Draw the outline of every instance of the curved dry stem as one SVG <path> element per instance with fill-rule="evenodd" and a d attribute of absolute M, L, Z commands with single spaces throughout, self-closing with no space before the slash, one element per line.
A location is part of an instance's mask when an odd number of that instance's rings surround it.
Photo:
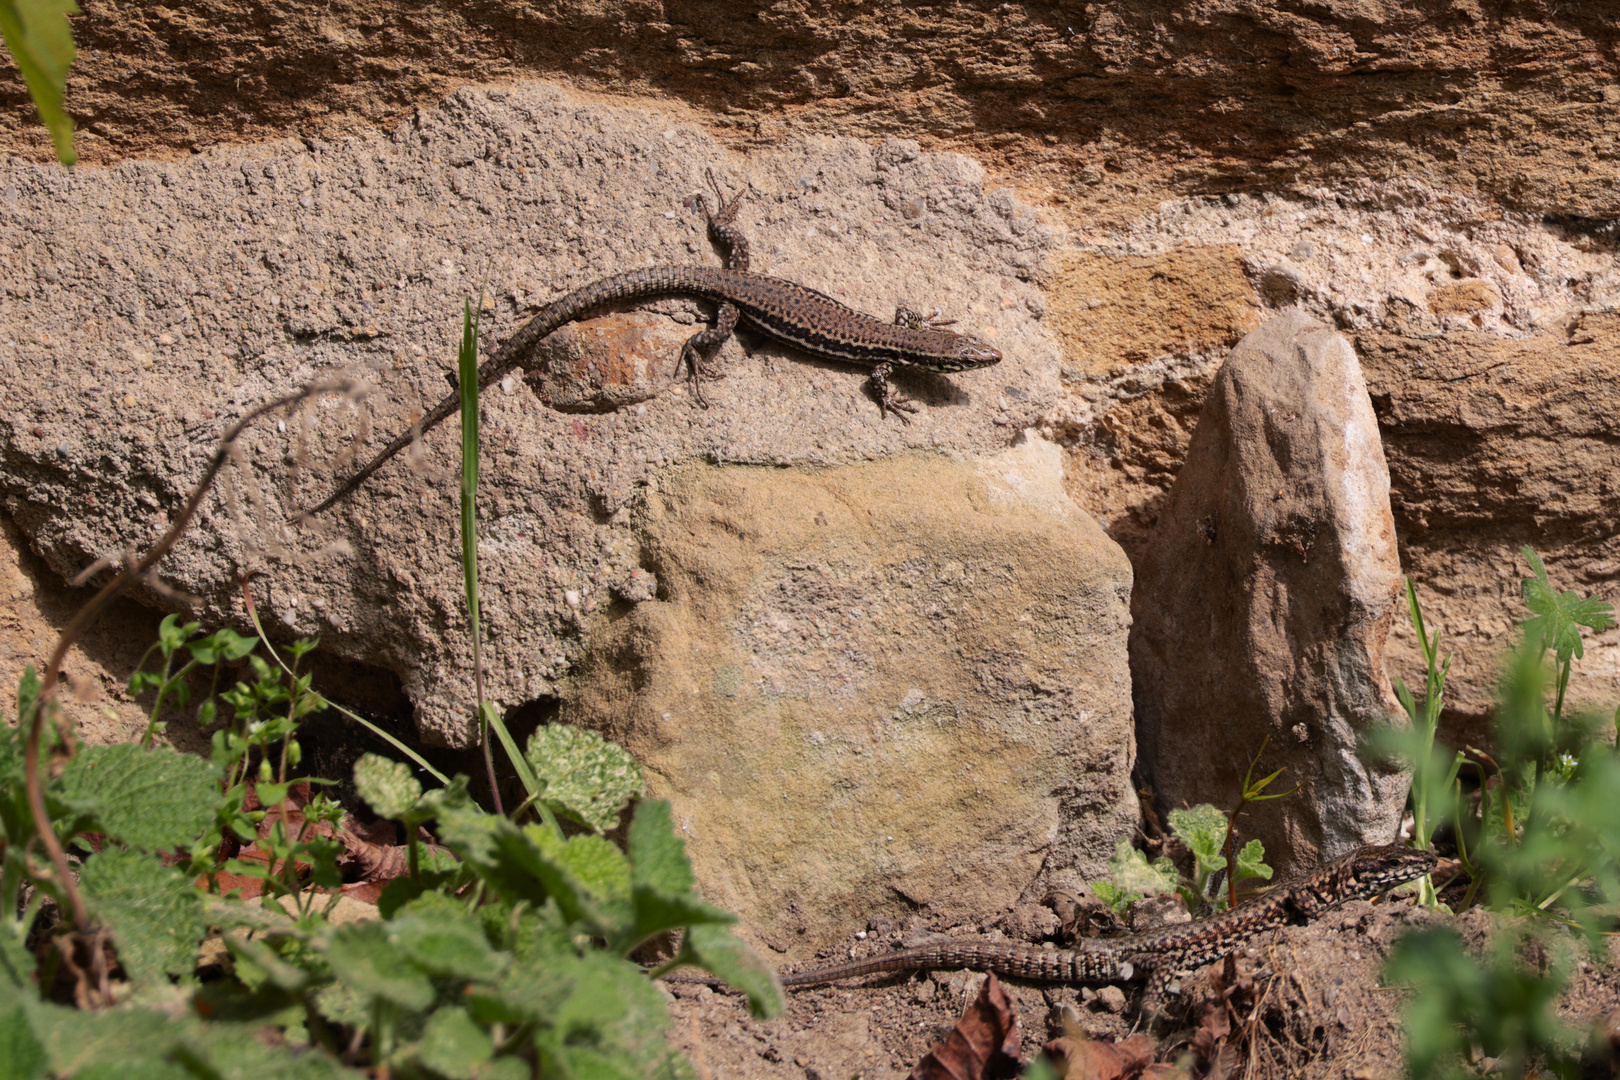
<path fill-rule="evenodd" d="M 313 384 L 251 410 L 228 429 L 180 514 L 160 540 L 138 561 L 125 560 L 125 568 L 78 611 L 61 634 L 45 668 L 41 688 L 28 733 L 25 757 L 26 788 L 38 835 L 53 864 L 60 886 L 68 899 L 76 933 L 87 935 L 91 928 L 90 917 L 68 867 L 65 851 L 51 826 L 39 776 L 39 744 L 44 721 L 53 709 L 62 664 L 70 647 L 119 595 L 144 576 L 168 553 L 189 526 L 205 496 L 230 455 L 232 445 L 248 425 L 267 414 L 314 396 L 332 393 L 351 393 L 355 384 L 353 380 Z"/>

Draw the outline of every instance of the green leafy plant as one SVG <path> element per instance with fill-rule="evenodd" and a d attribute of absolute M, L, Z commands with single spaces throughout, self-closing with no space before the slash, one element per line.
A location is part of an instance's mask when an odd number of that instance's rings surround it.
<path fill-rule="evenodd" d="M 781 1011 L 781 993 L 772 970 L 728 929 L 734 917 L 702 900 L 667 802 L 642 800 L 633 807 L 623 848 L 604 837 L 643 791 L 640 770 L 620 746 L 565 725 L 544 726 L 519 753 L 502 724 L 496 728 L 530 796 L 512 817 L 483 810 L 469 797 L 468 782 L 371 754 L 355 764 L 354 788 L 379 815 L 399 823 L 406 839 L 405 868 L 381 889 L 377 919 L 333 924 L 344 809 L 311 787 L 327 781 L 301 775 L 300 726 L 327 706 L 301 668 L 315 641 L 298 641 L 279 653 L 267 643 L 166 618 L 152 652 L 162 663 L 132 679 L 133 690 L 155 695 L 143 745 L 74 748 L 53 701 L 61 660 L 77 634 L 122 590 L 151 570 L 188 524 L 239 431 L 256 416 L 343 384 L 306 390 L 254 411 L 231 428 L 197 489 L 154 550 L 118 574 L 68 626 L 40 679 L 30 669 L 19 684 L 18 728 L 0 727 L 0 1074 L 27 1079 L 113 1075 L 164 1077 L 330 1077 L 370 1074 L 433 1080 L 502 1080 L 533 1076 L 686 1077 L 693 1071 L 666 1039 L 670 1015 L 651 977 L 678 965 L 695 965 L 743 990 L 756 1016 Z M 207 760 L 153 744 L 167 711 L 186 707 L 203 667 L 213 668 L 197 720 L 214 731 Z M 30 945 L 47 898 L 67 915 L 37 953 Z M 200 944 L 224 949 L 223 973 L 204 982 L 196 968 Z M 219 892 L 226 873 L 263 887 L 253 903 Z M 630 958 L 655 943 L 668 959 L 651 973 Z M 244 665 L 230 689 L 219 690 L 224 663 Z M 418 774 L 432 774 L 443 786 L 424 788 Z M 249 844 L 256 857 L 229 852 Z"/>
<path fill-rule="evenodd" d="M 177 615 L 169 614 L 160 623 L 157 642 L 148 651 L 129 680 L 127 689 L 133 697 L 151 689 L 155 694 L 142 744 L 150 747 L 154 736 L 166 730 L 167 722 L 160 719 L 165 703 L 172 698 L 178 708 L 186 708 L 190 698 L 190 673 L 201 665 L 211 667 L 213 676 L 207 697 L 199 707 L 196 721 L 205 729 L 213 725 L 217 712 L 215 696 L 221 663 L 241 660 L 258 645 L 258 638 L 243 637 L 228 627 L 201 636 L 199 622 L 180 624 Z M 157 672 L 144 671 L 145 664 L 155 651 L 161 655 L 162 665 Z M 184 662 L 177 670 L 173 667 L 176 657 L 184 653 Z"/>
<path fill-rule="evenodd" d="M 1457 822 L 1461 804 L 1458 776 L 1467 757 L 1459 751 L 1448 752 L 1436 742 L 1444 700 L 1444 683 L 1450 669 L 1452 656 L 1440 657 L 1438 628 L 1429 634 L 1413 584 L 1409 578 L 1404 580 L 1408 610 L 1425 662 L 1426 673 L 1424 695 L 1420 703 L 1397 675 L 1391 682 L 1409 722 L 1405 728 L 1390 726 L 1375 731 L 1369 741 L 1374 752 L 1398 758 L 1412 770 L 1410 797 L 1413 813 L 1413 846 L 1421 850 L 1431 850 L 1436 827 L 1443 821 Z M 1426 874 L 1419 882 L 1419 902 L 1430 909 L 1440 906 L 1431 875 Z"/>
<path fill-rule="evenodd" d="M 1150 863 L 1145 853 L 1133 847 L 1128 839 L 1121 837 L 1116 846 L 1115 853 L 1108 863 L 1110 874 L 1109 880 L 1092 883 L 1091 888 L 1097 897 L 1112 908 L 1116 914 L 1123 915 L 1131 905 L 1147 896 L 1165 895 L 1179 893 L 1181 886 L 1180 877 L 1170 859 L 1161 856 Z"/>
<path fill-rule="evenodd" d="M 1160 857 L 1152 861 L 1121 838 L 1109 863 L 1110 879 L 1092 884 L 1093 893 L 1120 914 L 1146 895 L 1178 894 L 1189 912 L 1197 913 L 1210 903 L 1209 889 L 1210 879 L 1231 864 L 1228 894 L 1212 898 L 1217 911 L 1235 902 L 1237 882 L 1249 879 L 1270 880 L 1274 870 L 1264 862 L 1264 844 L 1256 838 L 1248 841 L 1229 862 L 1228 855 L 1232 842 L 1231 823 L 1226 813 L 1207 803 L 1188 809 L 1171 810 L 1167 820 L 1172 833 L 1194 856 L 1193 874 L 1183 877 L 1169 858 Z M 1278 774 L 1274 773 L 1255 787 L 1246 780 L 1245 791 L 1261 790 Z"/>
<path fill-rule="evenodd" d="M 1568 1078 L 1580 1077 L 1581 1033 L 1559 1019 L 1552 1008 L 1564 990 L 1571 965 L 1570 949 L 1562 948 L 1549 956 L 1545 938 L 1527 927 L 1499 932 L 1481 958 L 1472 956 L 1456 932 L 1448 928 L 1428 928 L 1403 937 L 1385 967 L 1385 979 L 1412 988 L 1404 1015 L 1409 1073 L 1415 1078 L 1474 1076 L 1478 1072 L 1461 1066 L 1464 1059 L 1478 1054 L 1499 1059 L 1498 1075 L 1510 1077 L 1527 1076 L 1529 1063 L 1536 1058 L 1555 1075 Z"/>
<path fill-rule="evenodd" d="M 1493 716 L 1494 756 L 1475 748 L 1450 752 L 1435 739 L 1447 662 L 1438 661 L 1437 638 L 1426 634 L 1415 592 L 1408 584 L 1409 605 L 1430 673 L 1423 705 L 1396 685 L 1413 730 L 1384 739 L 1414 765 L 1413 800 L 1420 838 L 1428 842 L 1435 822 L 1449 816 L 1469 887 L 1458 905 L 1465 908 L 1481 900 L 1491 909 L 1529 920 L 1499 935 L 1483 958 L 1470 957 L 1453 935 L 1429 934 L 1402 939 L 1389 961 L 1388 976 L 1417 987 L 1407 1011 L 1409 1063 L 1416 1078 L 1455 1074 L 1458 1053 L 1471 1048 L 1502 1059 L 1516 1074 L 1536 1058 L 1561 1075 L 1573 1075 L 1575 1059 L 1567 1032 L 1549 1012 L 1569 969 L 1561 928 L 1577 929 L 1595 948 L 1620 898 L 1620 758 L 1611 742 L 1598 736 L 1608 720 L 1567 714 L 1564 706 L 1573 664 L 1583 653 L 1581 626 L 1597 633 L 1614 626 L 1611 607 L 1602 600 L 1555 590 L 1540 558 L 1524 547 L 1533 576 L 1524 580 L 1523 595 L 1532 616 L 1522 624 L 1522 639 L 1504 663 L 1498 704 Z M 1464 764 L 1473 764 L 1484 779 L 1477 812 L 1461 796 L 1459 773 Z"/>

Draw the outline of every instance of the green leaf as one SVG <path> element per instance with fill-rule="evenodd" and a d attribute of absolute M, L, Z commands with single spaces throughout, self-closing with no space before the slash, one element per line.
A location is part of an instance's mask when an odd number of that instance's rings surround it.
<path fill-rule="evenodd" d="M 628 833 L 634 917 L 632 928 L 609 946 L 625 954 L 650 937 L 676 927 L 733 923 L 736 917 L 703 901 L 694 891 L 694 878 L 683 840 L 675 834 L 670 804 L 660 799 L 639 803 Z"/>
<path fill-rule="evenodd" d="M 1417 1080 L 1439 1075 L 1454 1075 L 1452 1067 L 1477 1049 L 1502 1061 L 1502 1076 L 1525 1075 L 1529 1060 L 1541 1057 L 1555 1075 L 1579 1075 L 1574 1066 L 1581 1042 L 1579 1034 L 1559 1019 L 1553 1008 L 1568 972 L 1545 941 L 1535 944 L 1527 931 L 1499 933 L 1483 958 L 1469 955 L 1456 931 L 1434 927 L 1409 934 L 1400 940 L 1385 967 L 1386 981 L 1413 987 L 1404 1009 L 1409 1074 Z M 1540 956 L 1538 963 L 1524 963 L 1520 953 L 1527 947 Z"/>
<path fill-rule="evenodd" d="M 1111 908 L 1117 915 L 1123 915 L 1128 908 L 1137 901 L 1143 899 L 1144 894 L 1137 892 L 1127 892 L 1108 881 L 1092 882 L 1090 887 L 1096 897 Z"/>
<path fill-rule="evenodd" d="M 1251 839 L 1236 855 L 1235 881 L 1253 877 L 1269 880 L 1273 877 L 1274 869 L 1264 863 L 1265 856 L 1263 843 L 1258 839 Z"/>
<path fill-rule="evenodd" d="M 309 984 L 311 975 L 309 971 L 285 960 L 262 940 L 236 935 L 227 935 L 221 940 L 234 958 L 238 978 L 251 988 L 257 988 L 267 981 L 275 988 L 295 994 Z"/>
<path fill-rule="evenodd" d="M 1226 859 L 1222 853 L 1227 829 L 1227 820 L 1223 811 L 1209 804 L 1204 804 L 1188 809 L 1171 810 L 1168 819 L 1172 831 L 1193 853 L 1198 864 L 1200 878 L 1206 878 L 1209 874 L 1226 867 Z"/>
<path fill-rule="evenodd" d="M 434 1000 L 434 989 L 428 977 L 399 951 L 383 923 L 369 921 L 346 924 L 331 930 L 326 956 L 334 974 L 346 985 L 365 997 L 388 1001 L 410 1010 L 425 1010 Z"/>
<path fill-rule="evenodd" d="M 358 793 L 381 817 L 403 821 L 422 796 L 422 788 L 407 765 L 387 759 L 372 753 L 365 753 L 354 765 L 354 783 Z"/>
<path fill-rule="evenodd" d="M 756 1019 L 769 1019 L 781 1014 L 784 1007 L 783 993 L 773 969 L 753 949 L 722 925 L 692 925 L 683 939 L 681 957 L 745 993 L 748 998 L 751 1012 Z"/>
<path fill-rule="evenodd" d="M 40 1002 L 28 1008 L 32 1029 L 45 1046 L 52 1073 L 58 1076 L 75 1076 L 83 1070 L 103 1062 L 146 1060 L 159 1060 L 173 1052 L 183 1029 L 162 1012 L 139 1008 L 126 1008 L 83 1011 Z"/>
<path fill-rule="evenodd" d="M 631 891 L 631 867 L 624 853 L 613 843 L 602 837 L 594 835 L 578 835 L 563 841 L 547 828 L 530 825 L 523 831 L 542 853 L 566 869 L 577 882 L 602 901 L 628 903 Z"/>
<path fill-rule="evenodd" d="M 241 635 L 229 628 L 222 628 L 211 634 L 189 643 L 187 647 L 193 658 L 200 663 L 210 665 L 240 659 L 257 647 L 260 639 Z"/>
<path fill-rule="evenodd" d="M 374 1018 L 371 999 L 347 983 L 335 982 L 321 988 L 314 996 L 317 1011 L 329 1022 L 351 1028 L 367 1028 Z"/>
<path fill-rule="evenodd" d="M 1115 853 L 1108 863 L 1112 883 L 1123 893 L 1136 895 L 1137 899 L 1149 895 L 1174 895 L 1179 885 L 1179 877 L 1167 859 L 1161 859 L 1151 865 L 1144 853 L 1132 846 L 1128 838 L 1121 838 L 1116 845 Z"/>
<path fill-rule="evenodd" d="M 17 1080 L 39 1080 L 48 1072 L 48 1062 L 45 1047 L 35 1034 L 23 1008 L 19 1005 L 0 1017 L 0 1076 Z"/>
<path fill-rule="evenodd" d="M 158 1059 L 144 1059 L 130 1060 L 122 1058 L 117 1061 L 98 1062 L 75 1074 L 73 1080 L 196 1080 L 196 1074 L 177 1063 Z"/>
<path fill-rule="evenodd" d="M 1582 598 L 1573 591 L 1557 592 L 1553 587 L 1544 565 L 1532 549 L 1526 546 L 1521 549 L 1536 576 L 1523 580 L 1523 593 L 1526 604 L 1535 615 L 1523 625 L 1526 640 L 1554 650 L 1560 664 L 1567 663 L 1572 656 L 1577 659 L 1583 657 L 1583 646 L 1578 626 L 1585 626 L 1597 633 L 1615 626 L 1612 606 L 1598 598 Z"/>
<path fill-rule="evenodd" d="M 181 647 L 200 627 L 200 623 L 194 622 L 181 625 L 177 614 L 171 613 L 161 620 L 158 632 L 159 646 L 164 656 L 168 656 Z"/>
<path fill-rule="evenodd" d="M 110 746 L 85 746 L 68 763 L 61 778 L 62 798 L 72 809 L 91 818 L 94 829 L 131 846 L 150 851 L 189 849 L 214 823 L 216 805 L 220 802 L 219 770 L 208 760 L 161 747 L 148 751 L 130 743 Z"/>
<path fill-rule="evenodd" d="M 198 944 L 206 932 L 202 894 L 176 869 L 164 866 L 155 856 L 111 848 L 86 860 L 80 878 L 80 887 L 90 908 L 110 926 L 121 962 L 135 985 L 164 984 L 166 974 L 185 975 L 193 971 Z"/>
<path fill-rule="evenodd" d="M 496 1059 L 476 1071 L 475 1080 L 531 1080 L 532 1069 L 526 1061 L 519 1057 L 507 1056 Z"/>
<path fill-rule="evenodd" d="M 541 798 L 555 811 L 570 817 L 601 833 L 613 828 L 627 802 L 645 791 L 640 767 L 623 748 L 602 738 L 600 734 L 561 723 L 538 728 L 530 738 L 524 757 L 535 775 Z"/>
<path fill-rule="evenodd" d="M 33 977 L 37 963 L 23 942 L 11 932 L 9 926 L 0 926 L 0 1007 L 12 997 L 3 989 L 7 987 L 26 992 L 29 996 L 37 992 Z"/>
<path fill-rule="evenodd" d="M 464 1008 L 452 1006 L 440 1009 L 429 1018 L 423 1032 L 417 1056 L 422 1065 L 451 1080 L 470 1080 L 477 1068 L 493 1056 L 494 1044 L 489 1035 L 475 1022 Z"/>
<path fill-rule="evenodd" d="M 478 919 L 457 909 L 448 909 L 440 906 L 429 915 L 415 909 L 387 923 L 388 940 L 419 967 L 432 975 L 474 982 L 491 981 L 500 974 L 508 958 L 491 950 Z"/>
<path fill-rule="evenodd" d="M 671 1020 L 662 994 L 638 966 L 593 949 L 583 955 L 542 953 L 513 966 L 498 986 L 498 1002 L 517 1016 L 548 1029 L 537 1035 L 544 1056 L 548 1052 L 561 1058 L 559 1072 L 570 1071 L 577 1075 L 597 1075 L 583 1070 L 608 1064 L 630 1076 L 660 1075 L 659 1070 L 668 1064 L 670 1051 L 663 1036 Z M 603 1059 L 586 1061 L 572 1056 L 576 1050 L 590 1046 Z"/>
<path fill-rule="evenodd" d="M 251 1024 L 211 1024 L 191 1038 L 178 1056 L 191 1067 L 190 1076 L 217 1080 L 365 1080 L 365 1074 L 343 1067 L 335 1057 L 303 1047 L 267 1044 Z"/>
<path fill-rule="evenodd" d="M 671 804 L 665 800 L 647 800 L 638 804 L 629 829 L 627 851 L 631 864 L 631 879 L 634 886 L 646 887 L 668 896 L 686 895 L 694 888 L 695 880 L 683 840 L 675 833 Z"/>

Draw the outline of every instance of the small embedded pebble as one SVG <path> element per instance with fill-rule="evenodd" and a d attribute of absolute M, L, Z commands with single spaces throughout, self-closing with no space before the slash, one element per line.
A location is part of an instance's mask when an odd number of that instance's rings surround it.
<path fill-rule="evenodd" d="M 1125 993 L 1118 987 L 1110 985 L 1099 988 L 1094 999 L 1087 1003 L 1093 1008 L 1116 1014 L 1124 1010 L 1126 1003 Z"/>

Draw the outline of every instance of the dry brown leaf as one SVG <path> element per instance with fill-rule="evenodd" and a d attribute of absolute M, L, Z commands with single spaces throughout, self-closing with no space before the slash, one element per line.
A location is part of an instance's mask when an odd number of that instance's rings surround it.
<path fill-rule="evenodd" d="M 1152 1061 L 1155 1047 L 1153 1040 L 1139 1033 L 1119 1043 L 1064 1037 L 1052 1040 L 1043 1047 L 1059 1076 L 1071 1080 L 1135 1080 Z"/>
<path fill-rule="evenodd" d="M 1016 1077 L 1022 1065 L 1016 1016 L 1004 989 L 993 974 L 988 974 L 978 996 L 946 1038 L 932 1047 L 910 1074 L 912 1080 L 1005 1080 Z"/>

